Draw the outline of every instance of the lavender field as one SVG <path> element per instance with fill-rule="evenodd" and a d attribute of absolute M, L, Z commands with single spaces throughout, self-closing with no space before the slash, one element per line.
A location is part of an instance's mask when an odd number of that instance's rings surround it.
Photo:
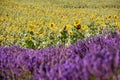
<path fill-rule="evenodd" d="M 103 36 L 95 37 L 92 39 L 88 39 L 81 41 L 79 41 L 68 47 L 63 46 L 49 47 L 44 49 L 36 50 L 22 48 L 14 46 L 8 47 L 0 47 L 0 73 L 1 79 L 6 80 L 120 80 L 120 34 L 116 33 L 109 35 L 106 37 Z"/>
<path fill-rule="evenodd" d="M 66 0 L 0 0 L 0 80 L 120 80 L 120 0 L 70 0 L 72 1 Z"/>

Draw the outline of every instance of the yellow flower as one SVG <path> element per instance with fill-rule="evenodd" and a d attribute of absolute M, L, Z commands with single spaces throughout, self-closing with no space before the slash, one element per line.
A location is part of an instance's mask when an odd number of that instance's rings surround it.
<path fill-rule="evenodd" d="M 108 18 L 106 19 L 111 20 L 112 18 L 112 16 L 108 16 Z"/>
<path fill-rule="evenodd" d="M 80 25 L 80 20 L 76 20 L 78 21 L 74 22 L 74 26 L 76 27 Z"/>
<path fill-rule="evenodd" d="M 9 36 L 9 40 L 12 41 L 14 39 L 13 36 Z"/>
<path fill-rule="evenodd" d="M 34 25 L 30 25 L 29 31 L 32 32 L 34 32 L 35 28 L 35 26 Z"/>
<path fill-rule="evenodd" d="M 55 30 L 55 24 L 53 23 L 50 24 L 50 29 Z"/>
<path fill-rule="evenodd" d="M 106 26 L 105 22 L 101 22 L 101 28 Z"/>
<path fill-rule="evenodd" d="M 89 17 L 93 20 L 95 19 L 95 14 L 93 14 Z"/>
<path fill-rule="evenodd" d="M 118 22 L 114 22 L 114 25 L 117 26 L 118 24 Z"/>
<path fill-rule="evenodd" d="M 1 40 L 4 40 L 5 38 L 2 34 L 0 37 Z"/>
<path fill-rule="evenodd" d="M 102 17 L 101 20 L 101 22 L 104 22 L 104 17 Z"/>
<path fill-rule="evenodd" d="M 114 19 L 117 20 L 118 18 L 118 16 L 116 15 L 114 15 Z"/>
<path fill-rule="evenodd" d="M 69 31 L 69 35 L 72 36 L 73 35 L 73 31 Z"/>
<path fill-rule="evenodd" d="M 65 25 L 64 30 L 69 30 L 70 29 L 70 25 Z"/>
<path fill-rule="evenodd" d="M 83 25 L 81 28 L 81 30 L 87 30 L 88 28 L 88 26 L 87 25 Z"/>
<path fill-rule="evenodd" d="M 54 23 L 51 23 L 50 26 L 51 27 L 53 28 L 54 27 Z"/>

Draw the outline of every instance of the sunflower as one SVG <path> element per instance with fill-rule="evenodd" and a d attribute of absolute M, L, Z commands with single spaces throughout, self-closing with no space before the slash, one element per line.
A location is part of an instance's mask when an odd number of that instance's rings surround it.
<path fill-rule="evenodd" d="M 51 23 L 49 28 L 52 30 L 55 30 L 55 24 L 53 23 Z"/>
<path fill-rule="evenodd" d="M 34 25 L 30 25 L 29 31 L 32 32 L 34 32 L 35 28 L 35 26 Z"/>
<path fill-rule="evenodd" d="M 65 25 L 64 29 L 62 30 L 69 30 L 70 29 L 70 25 Z"/>
<path fill-rule="evenodd" d="M 95 14 L 92 14 L 90 17 L 92 20 L 92 22 L 95 18 Z"/>
<path fill-rule="evenodd" d="M 0 39 L 3 40 L 6 38 L 2 35 L 1 37 L 0 35 Z"/>
<path fill-rule="evenodd" d="M 77 27 L 80 25 L 80 20 L 76 20 L 78 21 L 74 22 L 74 26 Z"/>
<path fill-rule="evenodd" d="M 106 19 L 111 20 L 112 18 L 112 16 L 108 16 L 108 18 Z"/>
<path fill-rule="evenodd" d="M 73 35 L 73 31 L 69 31 L 69 35 L 72 36 Z"/>
<path fill-rule="evenodd" d="M 88 26 L 86 25 L 84 25 L 81 27 L 81 31 L 82 29 L 83 31 L 88 29 Z"/>
<path fill-rule="evenodd" d="M 118 16 L 116 15 L 114 15 L 114 19 L 117 20 L 118 18 Z"/>
<path fill-rule="evenodd" d="M 80 20 L 76 20 L 78 21 L 74 22 L 74 26 L 78 31 L 81 27 Z"/>

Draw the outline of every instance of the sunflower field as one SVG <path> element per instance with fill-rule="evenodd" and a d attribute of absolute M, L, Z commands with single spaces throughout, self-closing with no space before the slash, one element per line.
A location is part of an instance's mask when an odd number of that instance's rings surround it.
<path fill-rule="evenodd" d="M 120 0 L 0 0 L 0 80 L 120 80 Z"/>

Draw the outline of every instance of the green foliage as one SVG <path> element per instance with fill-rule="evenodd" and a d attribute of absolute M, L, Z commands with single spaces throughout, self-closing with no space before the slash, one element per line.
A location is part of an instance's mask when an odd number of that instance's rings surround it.
<path fill-rule="evenodd" d="M 26 41 L 25 39 L 25 45 L 27 48 L 31 48 L 34 49 L 35 47 L 34 42 L 31 40 L 27 39 Z"/>

